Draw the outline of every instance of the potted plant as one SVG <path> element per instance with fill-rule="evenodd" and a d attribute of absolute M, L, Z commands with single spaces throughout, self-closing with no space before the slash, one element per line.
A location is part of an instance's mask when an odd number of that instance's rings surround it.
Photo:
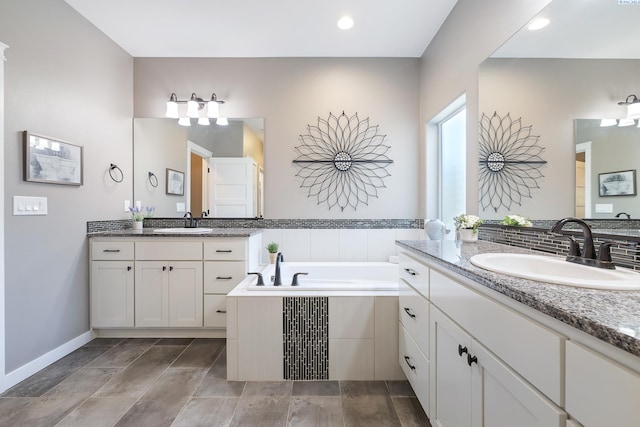
<path fill-rule="evenodd" d="M 530 227 L 533 225 L 529 219 L 519 215 L 506 215 L 501 222 L 502 225 L 512 226 L 519 227 Z"/>
<path fill-rule="evenodd" d="M 478 217 L 474 215 L 462 214 L 454 218 L 455 225 L 458 232 L 459 240 L 470 242 L 477 241 L 478 237 L 478 229 L 483 222 L 483 220 Z"/>
<path fill-rule="evenodd" d="M 133 206 L 128 208 L 132 215 L 132 229 L 137 230 L 142 230 L 143 226 L 143 222 L 144 216 L 142 207 L 137 206 Z"/>
<path fill-rule="evenodd" d="M 274 265 L 276 258 L 279 246 L 276 242 L 270 242 L 266 247 L 267 250 L 269 254 L 270 263 Z"/>

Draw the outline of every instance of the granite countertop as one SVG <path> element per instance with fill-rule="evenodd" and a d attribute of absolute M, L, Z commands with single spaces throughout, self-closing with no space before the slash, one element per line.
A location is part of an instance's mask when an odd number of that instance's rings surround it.
<path fill-rule="evenodd" d="M 396 241 L 399 245 L 451 271 L 473 280 L 481 285 L 493 290 L 604 341 L 636 356 L 640 356 L 640 291 L 616 291 L 587 289 L 546 283 L 512 277 L 482 269 L 471 264 L 469 258 L 476 254 L 496 252 L 525 253 L 540 255 L 548 255 L 543 253 L 485 241 L 466 243 L 450 241 Z"/>
<path fill-rule="evenodd" d="M 154 231 L 158 228 L 143 228 L 143 230 L 124 229 L 98 232 L 92 233 L 88 233 L 86 237 L 124 237 L 128 238 L 135 237 L 193 237 L 201 238 L 206 237 L 216 238 L 225 237 L 249 237 L 261 233 L 262 229 L 225 228 L 212 228 L 213 232 L 199 233 L 168 233 L 164 232 L 160 233 Z"/>

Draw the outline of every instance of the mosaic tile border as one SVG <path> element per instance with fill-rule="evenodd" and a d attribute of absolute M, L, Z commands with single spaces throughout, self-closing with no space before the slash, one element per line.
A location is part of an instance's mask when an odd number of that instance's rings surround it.
<path fill-rule="evenodd" d="M 328 297 L 283 297 L 283 364 L 285 380 L 329 380 L 329 326 Z"/>

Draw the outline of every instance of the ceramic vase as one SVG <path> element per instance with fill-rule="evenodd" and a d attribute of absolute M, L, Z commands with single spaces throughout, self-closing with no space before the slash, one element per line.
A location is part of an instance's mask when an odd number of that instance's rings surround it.
<path fill-rule="evenodd" d="M 427 219 L 424 226 L 425 230 L 425 236 L 426 240 L 444 240 L 446 237 L 446 233 L 445 224 L 438 219 Z"/>
<path fill-rule="evenodd" d="M 135 230 L 142 230 L 143 228 L 143 222 L 141 221 L 132 221 L 132 229 Z"/>
<path fill-rule="evenodd" d="M 275 264 L 276 260 L 277 253 L 269 253 L 269 259 L 271 264 Z"/>
<path fill-rule="evenodd" d="M 464 242 L 476 242 L 478 239 L 478 231 L 474 232 L 474 230 L 472 229 L 460 229 L 459 231 L 458 229 L 459 236 L 459 240 L 463 241 Z"/>

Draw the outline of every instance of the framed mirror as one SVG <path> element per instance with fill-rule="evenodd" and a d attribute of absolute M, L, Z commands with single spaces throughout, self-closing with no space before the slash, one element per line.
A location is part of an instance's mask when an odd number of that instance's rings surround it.
<path fill-rule="evenodd" d="M 180 126 L 175 119 L 163 118 L 135 118 L 133 159 L 134 167 L 134 201 L 140 201 L 143 206 L 155 206 L 155 217 L 181 217 L 188 211 L 195 217 L 201 216 L 247 218 L 261 217 L 263 209 L 264 155 L 264 118 L 229 119 L 228 126 L 213 125 L 205 126 L 193 125 L 188 127 Z M 167 177 L 182 178 L 182 188 L 177 182 L 167 183 Z"/>

